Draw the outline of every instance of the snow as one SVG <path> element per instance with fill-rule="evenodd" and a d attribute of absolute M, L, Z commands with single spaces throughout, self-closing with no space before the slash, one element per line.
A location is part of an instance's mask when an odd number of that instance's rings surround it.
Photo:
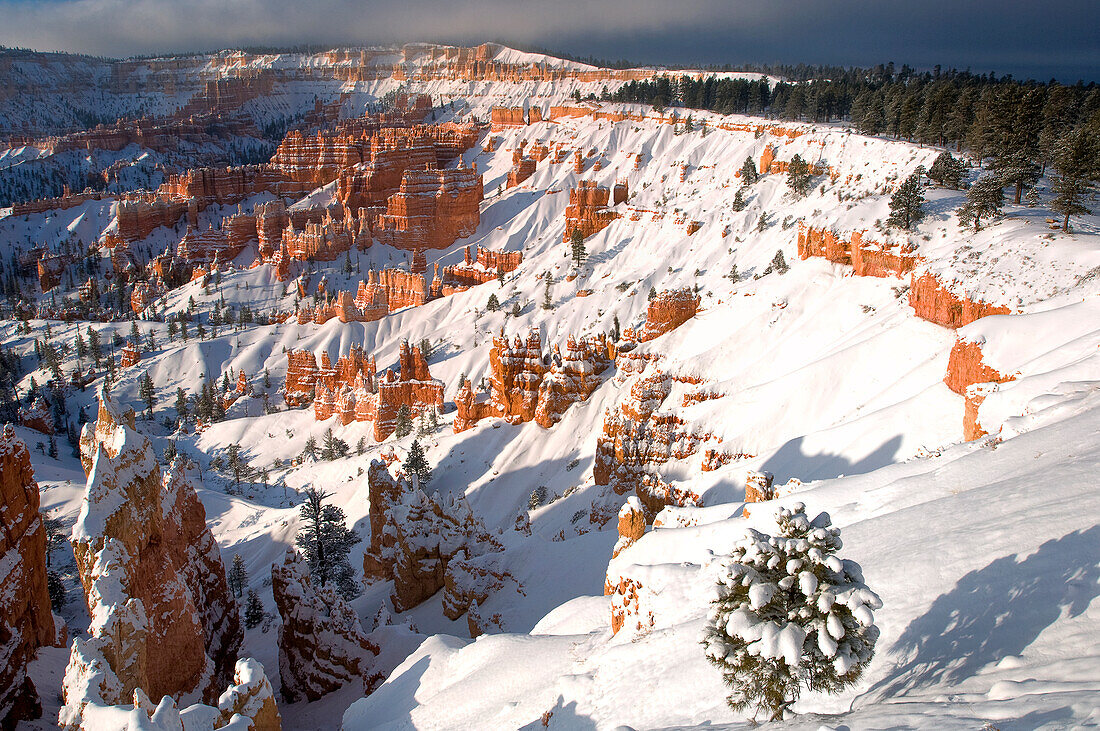
<path fill-rule="evenodd" d="M 501 530 L 501 565 L 523 588 L 497 590 L 479 610 L 503 615 L 505 631 L 470 640 L 465 620 L 449 621 L 436 596 L 372 633 L 390 677 L 366 700 L 346 692 L 281 708 L 287 728 L 539 728 L 547 711 L 551 728 L 745 727 L 746 719 L 725 706 L 726 687 L 699 643 L 723 559 L 750 528 L 774 535 L 774 510 L 797 500 L 829 513 L 882 608 L 863 595 L 823 592 L 804 565 L 788 567 L 792 584 L 816 599 L 823 614 L 839 603 L 882 629 L 877 653 L 859 685 L 836 697 L 804 695 L 783 728 L 1060 728 L 1100 724 L 1097 587 L 1100 443 L 1099 216 L 1083 217 L 1074 235 L 1051 230 L 1043 221 L 1049 210 L 1014 207 L 977 234 L 959 229 L 953 214 L 964 194 L 930 189 L 927 219 L 910 236 L 879 231 L 891 187 L 940 151 L 810 124 L 793 140 L 714 129 L 715 122 L 756 123 L 764 120 L 691 112 L 709 131 L 680 134 L 639 105 L 604 105 L 653 117 L 642 122 L 572 119 L 495 132 L 497 152 L 477 146 L 463 157 L 483 172 L 487 195 L 477 233 L 429 256 L 427 266 L 459 262 L 466 245 L 524 253 L 523 265 L 500 286 L 494 282 L 370 323 L 253 325 L 203 341 L 169 342 L 164 324 L 141 321 L 160 345 L 117 379 L 117 402 L 138 405 L 138 377 L 148 370 L 157 387 L 156 420 L 137 424 L 159 454 L 170 439 L 203 470 L 193 478 L 226 562 L 239 552 L 267 612 L 274 612 L 268 573 L 295 538 L 301 489 L 322 484 L 365 539 L 369 536 L 366 466 L 390 448 L 402 459 L 413 437 L 389 441 L 336 461 L 289 464 L 325 428 L 354 446 L 370 425 L 315 422 L 311 409 L 261 414 L 260 379 L 269 371 L 273 404 L 286 374 L 285 349 L 304 348 L 337 356 L 360 344 L 385 368 L 395 364 L 401 339 L 432 341 L 431 371 L 453 400 L 459 377 L 486 378 L 492 334 L 540 328 L 545 344 L 642 323 L 650 288 L 699 287 L 703 310 L 681 327 L 637 349 L 661 355 L 660 370 L 701 379 L 721 397 L 681 406 L 699 386 L 674 382 L 662 408 L 711 438 L 691 457 L 661 465 L 661 478 L 701 495 L 703 507 L 662 510 L 658 525 L 612 561 L 616 521 L 601 527 L 588 520 L 595 503 L 627 500 L 593 484 L 592 466 L 604 412 L 629 397 L 633 379 L 620 382 L 611 369 L 587 402 L 572 405 L 552 430 L 488 419 L 455 436 L 450 403 L 441 429 L 422 438 L 440 496 L 465 499 L 489 531 Z M 963 399 L 942 384 L 956 333 L 915 318 L 902 291 L 909 279 L 856 278 L 848 267 L 796 256 L 797 220 L 892 243 L 908 239 L 948 287 L 1010 306 L 1017 314 L 984 318 L 957 333 L 981 344 L 986 364 L 1017 377 L 989 394 L 979 412 L 990 438 L 962 444 Z M 162 300 L 170 312 L 218 302 L 291 312 L 295 298 L 246 252 L 209 292 L 191 282 Z M 574 273 L 561 240 L 569 189 L 582 179 L 611 184 L 626 178 L 631 192 L 618 220 L 585 242 L 589 260 Z M 64 211 L 0 219 L 0 251 L 4 260 L 35 242 L 55 247 L 70 233 L 90 243 L 110 227 L 111 202 L 92 202 Z M 559 105 L 584 84 L 430 81 L 406 85 L 485 119 L 493 105 Z M 177 434 L 162 426 L 179 386 L 187 393 L 230 370 L 244 370 L 258 394 L 199 434 Z M 792 199 L 782 175 L 767 175 L 749 191 L 745 211 L 733 211 L 734 173 L 748 155 L 757 161 L 766 144 L 837 168 L 838 183 L 821 178 L 806 198 Z M 80 512 L 85 477 L 61 438 L 59 459 L 31 450 L 45 506 L 71 522 Z M 520 139 L 601 152 L 601 171 L 543 162 L 523 185 L 499 192 Z M 612 637 L 605 578 L 634 578 L 653 627 L 636 633 L 630 623 Z M 334 289 L 353 290 L 368 268 L 406 264 L 408 253 L 378 245 L 352 259 L 362 272 L 345 277 L 338 263 L 316 265 Z M 25 356 L 21 389 L 49 378 L 28 355 L 47 325 L 31 319 L 32 334 L 16 333 L 14 321 L 0 321 L 0 342 Z M 742 513 L 745 473 L 765 469 L 798 492 Z M 231 443 L 271 477 L 236 486 L 208 466 Z M 249 114 L 267 121 L 313 101 L 312 85 L 304 82 L 253 104 Z M 276 620 L 247 631 L 244 652 L 262 664 L 277 689 Z M 777 624 L 759 632 L 768 654 L 794 659 L 797 629 Z M 352 603 L 365 627 L 388 600 L 391 585 L 379 581 Z M 398 87 L 388 79 L 349 85 L 349 111 Z M 531 537 L 511 529 L 539 485 L 549 500 L 530 512 Z M 699 469 L 703 447 L 744 456 L 709 473 Z M 95 416 L 94 389 L 71 394 L 69 410 Z M 839 658 L 835 618 L 817 638 L 823 655 Z M 75 599 L 62 613 L 74 633 L 92 622 Z M 286 53 L 254 61 L 275 68 L 320 62 Z M 59 686 L 58 670 L 43 667 L 35 678 L 46 698 Z M 158 253 L 183 233 L 165 229 L 152 236 L 148 253 Z M 108 348 L 113 333 L 127 337 L 130 322 L 96 323 Z M 791 267 L 788 273 L 759 276 L 779 249 Z M 50 322 L 55 342 L 72 342 L 77 324 Z M 546 271 L 552 272 L 553 310 L 539 308 Z M 690 237 L 676 216 L 703 226 Z M 485 312 L 488 295 L 497 294 L 501 311 Z M 45 438 L 18 427 L 29 446 Z M 326 100 L 340 89 L 316 85 Z M 762 211 L 772 225 L 755 231 Z"/>

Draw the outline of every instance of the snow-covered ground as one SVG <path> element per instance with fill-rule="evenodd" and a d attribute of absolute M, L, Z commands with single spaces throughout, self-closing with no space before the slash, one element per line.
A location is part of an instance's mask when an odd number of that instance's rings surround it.
<path fill-rule="evenodd" d="M 138 322 L 141 333 L 155 332 L 156 348 L 118 379 L 115 398 L 140 410 L 137 379 L 147 370 L 158 389 L 154 420 L 138 422 L 160 451 L 171 441 L 202 465 L 200 496 L 226 561 L 239 552 L 268 612 L 274 612 L 268 573 L 297 532 L 297 492 L 311 483 L 325 486 L 365 540 L 369 537 L 366 465 L 386 450 L 403 457 L 413 437 L 372 444 L 366 423 L 315 422 L 312 409 L 263 413 L 263 392 L 280 408 L 287 350 L 305 348 L 337 357 L 360 345 L 384 368 L 395 366 L 401 340 L 432 342 L 431 371 L 452 401 L 461 377 L 488 378 L 492 334 L 540 328 L 544 346 L 643 322 L 650 288 L 696 287 L 703 301 L 695 319 L 638 349 L 663 355 L 662 370 L 698 378 L 723 397 L 680 408 L 681 390 L 668 398 L 678 416 L 745 458 L 704 474 L 699 454 L 661 466 L 661 477 L 702 495 L 704 508 L 685 511 L 698 526 L 657 528 L 611 563 L 610 571 L 641 577 L 655 625 L 641 637 L 625 629 L 613 638 L 603 586 L 616 536 L 613 522 L 601 531 L 585 517 L 595 503 L 618 499 L 592 481 L 592 464 L 605 410 L 628 398 L 633 381 L 608 370 L 600 387 L 551 429 L 489 420 L 455 436 L 451 403 L 439 429 L 421 437 L 434 470 L 432 490 L 465 496 L 488 528 L 503 529 L 504 565 L 523 587 L 489 597 L 505 631 L 470 641 L 466 622 L 445 619 L 438 595 L 376 632 L 391 678 L 365 701 L 347 693 L 282 707 L 287 728 L 414 728 L 540 728 L 546 711 L 550 728 L 667 728 L 746 723 L 726 708 L 720 673 L 706 662 L 699 642 L 718 559 L 749 526 L 770 531 L 772 504 L 741 517 L 745 471 L 762 469 L 807 483 L 796 499 L 831 514 L 846 543 L 841 555 L 861 562 L 868 583 L 883 599 L 877 655 L 860 685 L 837 697 L 804 696 L 784 728 L 1064 728 L 1100 724 L 1098 562 L 1100 502 L 1092 483 L 1100 462 L 1099 217 L 1084 217 L 1069 235 L 1047 227 L 1048 209 L 1007 206 L 1005 217 L 976 234 L 960 229 L 953 215 L 963 193 L 930 188 L 926 220 L 908 236 L 880 231 L 891 187 L 940 151 L 819 126 L 794 139 L 714 129 L 714 123 L 763 121 L 694 112 L 709 128 L 680 133 L 670 123 L 571 119 L 496 132 L 496 152 L 485 152 L 486 137 L 464 157 L 485 176 L 481 226 L 475 234 L 429 256 L 429 263 L 459 263 L 466 245 L 523 253 L 523 265 L 507 278 L 372 322 L 219 327 L 217 338 L 170 341 L 163 323 Z M 942 383 L 955 333 L 915 317 L 904 295 L 909 279 L 855 277 L 850 267 L 797 257 L 798 221 L 888 242 L 908 240 L 950 286 L 1024 313 L 981 320 L 960 333 L 987 344 L 987 364 L 1018 377 L 987 398 L 980 420 L 993 437 L 962 444 L 963 400 Z M 195 281 L 168 294 L 157 309 L 210 311 L 215 303 L 292 312 L 296 295 L 247 252 L 206 291 Z M 618 220 L 585 242 L 589 259 L 576 269 L 562 240 L 568 190 L 582 180 L 627 181 L 631 193 Z M 96 241 L 111 224 L 110 201 L 45 214 L 0 219 L 2 257 L 44 242 L 55 248 L 69 235 Z M 256 392 L 199 435 L 174 434 L 161 420 L 173 417 L 176 388 L 197 394 L 203 380 L 244 370 Z M 492 104 L 561 103 L 570 86 L 432 81 L 407 89 L 429 93 L 485 119 Z M 838 171 L 837 183 L 822 175 L 804 199 L 789 193 L 785 175 L 768 175 L 749 189 L 744 211 L 734 211 L 735 171 L 771 143 L 782 161 L 795 154 Z M 57 460 L 32 448 L 42 437 L 21 429 L 31 448 L 45 506 L 70 521 L 79 509 L 83 473 L 61 436 Z M 513 149 L 522 139 L 598 151 L 602 170 L 543 161 L 524 185 L 504 189 Z M 369 267 L 407 264 L 408 253 L 377 245 L 351 258 L 358 272 L 342 274 L 343 260 L 314 266 L 332 289 L 354 289 Z M 245 647 L 278 687 L 277 630 L 270 622 L 247 632 Z M 306 442 L 330 429 L 354 448 L 347 458 L 291 466 Z M 232 443 L 269 479 L 238 485 L 208 465 Z M 0 321 L 0 341 L 34 367 L 33 340 L 45 337 L 46 322 L 31 320 L 29 335 Z M 44 651 L 37 673 L 44 698 L 54 703 L 64 651 Z M 353 603 L 368 629 L 391 586 L 376 582 Z M 550 503 L 530 511 L 531 537 L 511 529 L 537 486 L 545 486 Z M 130 322 L 97 324 L 105 343 L 129 336 Z M 51 341 L 72 343 L 78 323 L 50 322 Z M 72 632 L 88 624 L 78 598 L 62 612 Z M 147 248 L 154 255 L 183 233 L 161 229 Z M 94 388 L 69 399 L 94 419 Z M 374 100 L 395 86 L 381 80 L 360 90 Z M 791 271 L 763 274 L 779 250 Z M 553 309 L 542 309 L 545 273 L 551 272 Z M 50 377 L 41 369 L 23 375 L 22 388 Z M 485 311 L 489 294 L 497 294 L 500 311 Z M 612 108 L 656 115 L 638 105 Z"/>

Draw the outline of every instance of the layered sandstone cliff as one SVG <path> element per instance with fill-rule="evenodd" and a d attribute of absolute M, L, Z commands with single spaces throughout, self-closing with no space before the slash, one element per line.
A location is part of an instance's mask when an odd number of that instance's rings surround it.
<path fill-rule="evenodd" d="M 223 687 L 230 684 L 243 636 L 237 604 L 229 592 L 220 551 L 206 525 L 204 508 L 178 463 L 162 475 L 148 440 L 135 431 L 133 410 L 121 411 L 101 389 L 97 422 L 86 425 L 80 441 L 82 462 L 88 474 L 87 489 L 72 536 L 75 558 L 92 620 L 87 639 L 74 640 L 64 688 L 65 705 L 61 720 L 66 727 L 80 726 L 87 707 L 125 704 L 139 688 L 149 697 L 201 697 L 212 702 Z"/>
<path fill-rule="evenodd" d="M 28 662 L 34 658 L 38 648 L 57 643 L 47 586 L 45 529 L 39 513 L 39 493 L 27 447 L 16 435 L 12 425 L 4 425 L 0 438 L 0 727 L 11 728 L 20 720 L 36 718 L 42 714 L 36 689 L 26 672 Z"/>
<path fill-rule="evenodd" d="M 847 240 L 828 229 L 804 226 L 800 221 L 798 239 L 798 251 L 800 258 L 821 257 L 833 262 L 852 266 L 856 275 L 877 277 L 900 276 L 912 271 L 920 260 L 909 245 L 888 246 L 865 238 L 866 232 L 854 231 Z"/>
<path fill-rule="evenodd" d="M 272 566 L 272 591 L 282 620 L 278 637 L 280 675 L 282 683 L 281 693 L 288 701 L 305 700 L 314 701 L 353 682 L 364 693 L 370 693 L 384 679 L 374 663 L 380 649 L 365 636 L 356 613 L 339 595 L 332 586 L 313 587 L 307 567 L 293 549 L 288 549 L 283 561 Z"/>

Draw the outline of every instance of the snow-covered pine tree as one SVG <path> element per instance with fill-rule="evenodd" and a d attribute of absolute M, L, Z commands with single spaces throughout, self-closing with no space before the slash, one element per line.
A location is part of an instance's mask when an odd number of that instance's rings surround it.
<path fill-rule="evenodd" d="M 259 625 L 263 620 L 264 615 L 263 606 L 258 593 L 253 589 L 249 589 L 247 593 L 245 612 L 245 621 L 246 627 L 250 629 Z"/>
<path fill-rule="evenodd" d="M 997 214 L 1002 208 L 1004 201 L 1003 185 L 999 176 L 992 173 L 986 173 L 977 179 L 967 191 L 967 202 L 960 208 L 958 213 L 960 222 L 964 227 L 973 223 L 975 232 L 980 229 L 980 219 Z"/>
<path fill-rule="evenodd" d="M 571 239 L 571 256 L 577 266 L 581 265 L 587 257 L 587 253 L 584 244 L 584 237 L 582 232 L 578 228 L 572 232 Z"/>
<path fill-rule="evenodd" d="M 346 518 L 342 508 L 323 502 L 331 495 L 312 485 L 305 489 L 305 500 L 300 509 L 302 526 L 296 537 L 296 544 L 303 552 L 312 577 L 322 586 L 331 583 L 345 599 L 350 599 L 359 594 L 360 590 L 348 557 L 351 547 L 361 540 L 356 532 L 346 527 Z"/>
<path fill-rule="evenodd" d="M 489 297 L 486 307 L 486 311 L 494 312 L 498 310 L 500 306 L 499 301 L 494 292 Z"/>
<path fill-rule="evenodd" d="M 776 513 L 779 534 L 773 537 L 752 529 L 734 548 L 723 569 L 703 640 L 707 659 L 722 670 L 724 680 L 732 691 L 726 700 L 734 710 L 766 711 L 772 720 L 781 720 L 803 691 L 836 693 L 857 681 L 871 659 L 879 633 L 872 611 L 881 607 L 881 599 L 865 585 L 859 564 L 835 556 L 843 542 L 826 512 L 810 521 L 801 502 Z"/>
<path fill-rule="evenodd" d="M 394 436 L 399 439 L 404 437 L 411 433 L 413 428 L 410 412 L 407 406 L 403 404 L 399 407 L 395 419 Z"/>
<path fill-rule="evenodd" d="M 751 185 L 758 181 L 759 177 L 757 170 L 756 165 L 751 157 L 746 157 L 746 158 L 741 169 L 742 176 L 742 180 L 745 185 Z"/>
<path fill-rule="evenodd" d="M 1054 155 L 1053 198 L 1051 208 L 1063 216 L 1063 230 L 1068 231 L 1070 216 L 1087 214 L 1091 212 L 1084 202 L 1096 183 L 1100 178 L 1100 140 L 1086 128 L 1082 127 L 1061 139 L 1055 149 Z"/>
<path fill-rule="evenodd" d="M 922 207 L 925 200 L 920 181 L 923 172 L 923 167 L 918 167 L 899 187 L 893 195 L 889 203 L 891 213 L 887 219 L 887 225 L 909 230 L 924 217 L 924 212 Z"/>
<path fill-rule="evenodd" d="M 758 232 L 763 232 L 768 227 L 768 223 L 767 212 L 763 211 L 758 221 L 756 227 Z"/>
<path fill-rule="evenodd" d="M 747 207 L 747 203 L 744 198 L 743 187 L 737 190 L 731 205 L 734 211 L 740 212 Z"/>
<path fill-rule="evenodd" d="M 240 554 L 235 554 L 232 559 L 230 568 L 227 574 L 227 581 L 229 587 L 236 597 L 241 597 L 247 582 L 247 575 L 243 560 Z"/>
<path fill-rule="evenodd" d="M 803 196 L 808 193 L 812 182 L 812 178 L 809 166 L 800 156 L 796 154 L 792 158 L 788 166 L 788 174 L 787 185 L 799 196 Z"/>
<path fill-rule="evenodd" d="M 420 486 L 424 488 L 430 481 L 432 476 L 431 469 L 426 459 L 423 449 L 418 440 L 414 440 L 409 450 L 408 456 L 402 466 L 405 473 L 411 477 L 414 473 L 417 476 Z"/>
<path fill-rule="evenodd" d="M 944 151 L 934 161 L 927 172 L 927 176 L 939 185 L 953 189 L 958 189 L 967 166 L 961 161 L 952 156 L 949 152 Z"/>

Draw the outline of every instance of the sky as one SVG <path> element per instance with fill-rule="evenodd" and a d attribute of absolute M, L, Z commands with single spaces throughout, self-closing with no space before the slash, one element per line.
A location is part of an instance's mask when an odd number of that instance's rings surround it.
<path fill-rule="evenodd" d="M 1100 2 L 1096 0 L 691 0 L 209 0 L 0 0 L 0 45 L 121 57 L 137 54 L 162 54 L 263 45 L 368 45 L 431 41 L 470 45 L 490 40 L 609 59 L 626 58 L 640 64 L 802 63 L 870 66 L 891 61 L 924 69 L 938 65 L 1020 78 L 1100 81 Z"/>

